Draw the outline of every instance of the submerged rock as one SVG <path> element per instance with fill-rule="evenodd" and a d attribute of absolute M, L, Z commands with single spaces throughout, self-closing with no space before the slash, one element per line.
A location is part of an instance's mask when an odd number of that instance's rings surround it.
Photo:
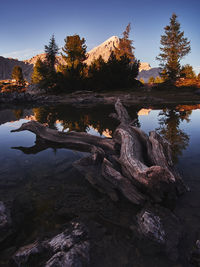
<path fill-rule="evenodd" d="M 37 241 L 33 243 L 26 246 L 22 247 L 13 255 L 12 260 L 12 264 L 15 266 L 25 267 L 26 266 L 44 266 L 40 264 L 46 263 L 45 264 L 46 267 L 51 267 L 55 266 L 59 267 L 74 267 L 89 266 L 89 249 L 88 232 L 87 228 L 81 223 L 77 222 L 71 222 L 70 226 L 63 232 L 50 239 L 43 241 Z"/>
<path fill-rule="evenodd" d="M 182 230 L 180 222 L 178 218 L 169 210 L 160 206 L 156 206 L 150 207 L 145 208 L 137 215 L 138 231 L 141 236 L 145 239 L 150 240 L 159 249 L 166 252 L 169 256 L 169 258 L 173 260 L 177 260 L 178 256 L 178 246 L 180 241 Z"/>
<path fill-rule="evenodd" d="M 0 243 L 4 241 L 9 235 L 10 237 L 10 234 L 12 234 L 11 224 L 10 213 L 6 206 L 5 205 L 1 200 L 0 202 Z"/>
<path fill-rule="evenodd" d="M 47 262 L 45 266 L 46 267 L 54 267 L 52 266 L 61 267 L 76 267 L 89 266 L 89 243 L 88 241 L 84 241 L 82 242 L 74 245 L 69 251 L 65 252 L 61 251 L 53 255 Z"/>
<path fill-rule="evenodd" d="M 197 240 L 195 246 L 192 251 L 191 254 L 190 261 L 193 266 L 199 267 L 200 265 L 200 240 Z"/>

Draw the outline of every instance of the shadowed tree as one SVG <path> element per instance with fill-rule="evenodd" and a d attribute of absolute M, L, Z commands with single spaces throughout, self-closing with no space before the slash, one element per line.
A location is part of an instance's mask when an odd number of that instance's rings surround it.
<path fill-rule="evenodd" d="M 22 70 L 23 69 L 19 66 L 14 66 L 12 73 L 12 78 L 16 80 L 16 81 L 19 85 L 23 85 L 24 81 Z"/>
<path fill-rule="evenodd" d="M 43 80 L 45 77 L 46 72 L 47 74 L 47 69 L 45 63 L 42 62 L 40 58 L 38 58 L 34 66 L 33 71 L 31 78 L 31 82 L 34 84 L 40 84 Z"/>
<path fill-rule="evenodd" d="M 49 42 L 49 45 L 45 45 L 45 50 L 46 56 L 45 60 L 48 66 L 50 72 L 54 72 L 56 71 L 55 69 L 55 65 L 57 62 L 56 56 L 57 56 L 59 49 L 57 44 L 56 44 L 54 35 L 53 34 Z"/>
<path fill-rule="evenodd" d="M 45 51 L 46 55 L 43 63 L 39 58 L 37 61 L 34 67 L 34 68 L 32 76 L 32 83 L 38 84 L 40 88 L 42 88 L 46 90 L 47 91 L 52 91 L 57 90 L 57 75 L 55 66 L 57 62 L 56 58 L 59 49 L 55 41 L 55 38 L 53 34 L 49 42 L 49 45 L 45 45 Z"/>
<path fill-rule="evenodd" d="M 161 45 L 160 49 L 161 53 L 159 55 L 156 59 L 160 61 L 160 65 L 162 68 L 162 72 L 164 72 L 163 78 L 172 82 L 174 82 L 180 75 L 180 60 L 189 53 L 191 49 L 190 45 L 190 41 L 188 41 L 188 39 L 184 37 L 184 31 L 180 31 L 180 24 L 177 20 L 177 15 L 172 13 L 172 17 L 170 19 L 170 24 L 168 25 L 164 28 L 165 32 L 165 34 L 161 36 L 161 42 L 160 40 Z"/>
<path fill-rule="evenodd" d="M 63 65 L 59 67 L 60 77 L 61 82 L 65 84 L 65 86 L 69 89 L 77 89 L 75 90 L 83 89 L 84 85 L 85 72 L 86 64 L 83 62 L 87 59 L 86 50 L 87 46 L 86 46 L 84 37 L 81 39 L 79 35 L 75 35 L 71 36 L 67 36 L 64 41 L 65 41 L 65 44 L 62 50 L 65 53 L 61 53 L 62 57 L 66 63 L 66 65 Z"/>

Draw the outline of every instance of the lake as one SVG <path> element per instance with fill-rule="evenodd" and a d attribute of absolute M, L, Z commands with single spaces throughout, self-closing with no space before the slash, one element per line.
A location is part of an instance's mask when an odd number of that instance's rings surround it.
<path fill-rule="evenodd" d="M 158 105 L 154 106 L 132 106 L 127 109 L 136 126 L 140 127 L 147 133 L 154 129 L 170 142 L 173 155 L 173 160 L 185 182 L 191 190 L 179 199 L 174 212 L 179 217 L 184 228 L 184 235 L 180 248 L 180 256 L 179 265 L 175 265 L 163 255 L 158 254 L 147 247 L 149 251 L 147 252 L 144 246 L 140 245 L 136 237 L 131 237 L 127 227 L 130 223 L 132 214 L 132 206 L 125 202 L 120 206 L 110 203 L 108 199 L 93 188 L 73 166 L 73 162 L 85 156 L 85 153 L 68 149 L 51 147 L 47 149 L 40 143 L 35 142 L 35 135 L 27 131 L 15 133 L 9 132 L 19 127 L 23 123 L 32 120 L 38 121 L 60 131 L 83 131 L 104 137 L 111 137 L 118 123 L 108 115 L 114 111 L 114 106 L 98 106 L 91 108 L 79 108 L 62 105 L 47 107 L 29 108 L 23 107 L 0 109 L 0 199 L 12 207 L 14 216 L 16 220 L 17 232 L 12 239 L 0 246 L 0 266 L 8 266 L 8 258 L 20 247 L 34 241 L 37 237 L 44 238 L 52 233 L 56 233 L 63 229 L 63 225 L 74 218 L 83 220 L 90 224 L 95 222 L 93 235 L 95 240 L 94 255 L 101 257 L 96 264 L 95 257 L 91 260 L 98 266 L 188 266 L 188 256 L 193 244 L 200 236 L 200 138 L 200 105 L 184 105 L 179 104 L 167 106 Z M 134 261 L 136 265 L 130 265 Z"/>

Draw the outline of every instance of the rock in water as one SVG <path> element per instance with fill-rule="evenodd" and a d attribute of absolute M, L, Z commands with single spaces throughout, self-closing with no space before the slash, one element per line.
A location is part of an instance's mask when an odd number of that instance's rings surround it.
<path fill-rule="evenodd" d="M 177 260 L 178 256 L 178 252 L 177 248 L 181 237 L 182 229 L 179 219 L 168 209 L 164 208 L 160 206 L 150 206 L 145 208 L 137 215 L 138 229 L 139 233 L 145 239 L 151 240 L 154 245 L 158 247 L 160 251 L 165 251 L 169 256 L 169 258 L 173 260 Z"/>
<path fill-rule="evenodd" d="M 0 203 L 0 243 L 4 241 L 11 233 L 12 235 L 11 223 L 10 214 L 4 203 L 1 200 Z"/>
<path fill-rule="evenodd" d="M 12 264 L 15 266 L 22 266 L 20 267 L 32 266 L 32 264 L 36 264 L 39 266 L 44 263 L 44 267 L 51 267 L 55 266 L 60 267 L 83 267 L 89 266 L 89 253 L 90 245 L 88 239 L 88 229 L 82 223 L 78 222 L 71 222 L 68 228 L 63 232 L 48 240 L 43 241 L 39 242 L 37 241 L 33 243 L 26 246 L 22 247 L 16 252 L 12 258 Z"/>

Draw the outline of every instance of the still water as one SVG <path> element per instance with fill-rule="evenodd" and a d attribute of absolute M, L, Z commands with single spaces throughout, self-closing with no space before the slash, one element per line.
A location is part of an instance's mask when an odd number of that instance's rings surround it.
<path fill-rule="evenodd" d="M 104 137 L 111 137 L 118 123 L 108 115 L 114 111 L 113 106 L 98 106 L 94 108 L 78 108 L 61 105 L 50 107 L 6 109 L 0 111 L 0 201 L 13 204 L 17 219 L 19 214 L 23 213 L 23 227 L 18 230 L 20 234 L 16 235 L 12 245 L 6 244 L 0 259 L 1 266 L 7 266 L 7 260 L 18 247 L 33 241 L 39 236 L 45 236 L 48 231 L 56 231 L 66 220 L 70 220 L 75 217 L 88 218 L 99 223 L 106 216 L 112 221 L 119 211 L 113 212 L 114 207 L 108 207 L 97 193 L 73 167 L 72 163 L 85 155 L 81 152 L 65 149 L 52 148 L 44 149 L 35 145 L 35 135 L 29 132 L 9 133 L 13 129 L 19 128 L 22 123 L 32 120 L 36 120 L 60 131 L 83 131 Z M 175 106 L 162 106 L 152 107 L 136 106 L 128 108 L 128 112 L 135 121 L 135 125 L 142 128 L 146 133 L 155 129 L 170 142 L 173 154 L 173 160 L 186 183 L 192 190 L 178 201 L 175 212 L 181 219 L 186 230 L 180 251 L 187 254 L 192 245 L 200 236 L 200 137 L 200 105 L 177 105 Z M 122 230 L 119 234 L 119 248 L 115 243 L 115 250 L 119 249 L 120 253 L 111 259 L 106 260 L 114 266 L 130 266 L 124 263 L 131 261 L 131 255 L 132 244 L 124 253 L 120 246 L 125 246 L 126 240 L 121 239 Z M 159 256 L 153 257 L 148 255 L 143 258 L 137 250 L 135 256 L 132 250 L 137 266 L 169 266 L 167 259 Z M 181 255 L 180 266 L 187 266 L 187 256 Z M 99 209 L 99 202 L 107 207 L 102 212 L 102 219 Z M 104 266 L 106 259 L 99 262 L 96 266 Z M 111 246 L 106 243 L 104 248 L 112 251 Z M 130 213 L 126 206 L 128 215 Z M 127 223 L 129 219 L 127 214 Z"/>

